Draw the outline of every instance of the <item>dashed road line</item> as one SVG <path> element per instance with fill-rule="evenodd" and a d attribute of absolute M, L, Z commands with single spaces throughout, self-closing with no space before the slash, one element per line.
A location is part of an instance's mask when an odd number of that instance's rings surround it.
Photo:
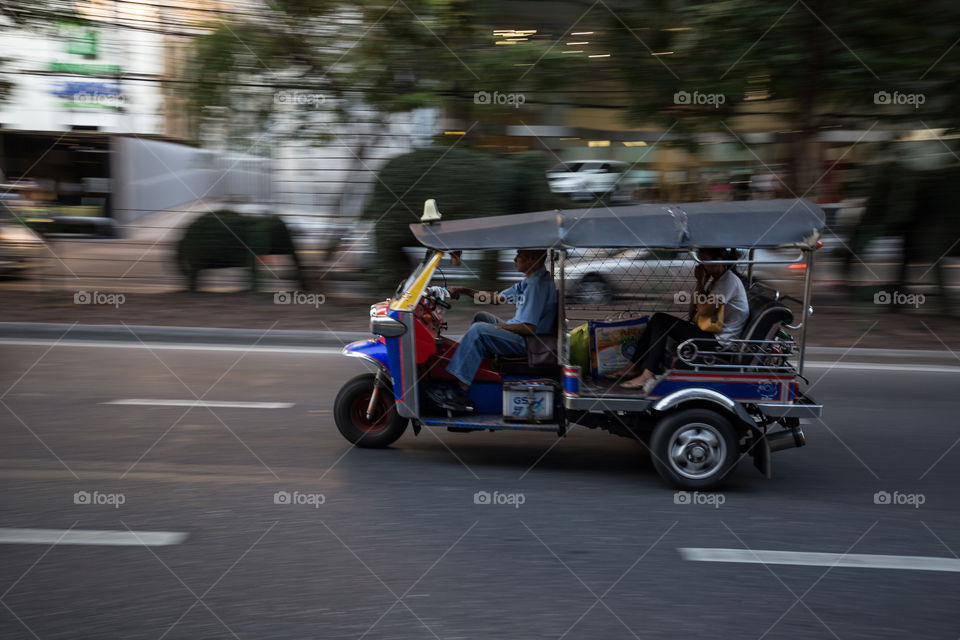
<path fill-rule="evenodd" d="M 808 566 L 884 569 L 931 571 L 950 572 L 960 572 L 960 559 L 942 557 L 861 554 L 848 554 L 716 548 L 679 548 L 680 555 L 687 561 Z"/>
<path fill-rule="evenodd" d="M 1 528 L 0 533 L 0 544 L 84 545 L 105 546 L 164 546 L 181 544 L 189 534 L 180 532 L 144 531 L 79 530 L 75 529 L 66 530 L 18 528 Z"/>

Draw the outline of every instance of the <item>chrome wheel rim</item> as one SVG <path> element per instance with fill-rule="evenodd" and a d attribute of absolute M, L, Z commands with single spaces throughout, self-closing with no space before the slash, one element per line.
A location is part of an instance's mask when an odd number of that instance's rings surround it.
<path fill-rule="evenodd" d="M 717 428 L 707 423 L 690 423 L 677 430 L 672 437 L 667 450 L 669 463 L 674 471 L 685 478 L 696 480 L 710 477 L 720 469 L 726 456 L 726 442 Z"/>

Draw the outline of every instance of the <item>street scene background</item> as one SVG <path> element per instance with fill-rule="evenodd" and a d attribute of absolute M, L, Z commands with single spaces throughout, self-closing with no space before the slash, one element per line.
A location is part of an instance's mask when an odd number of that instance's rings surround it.
<path fill-rule="evenodd" d="M 310 0 L 7 0 L 0 4 L 0 469 L 6 484 L 0 507 L 0 638 L 414 638 L 567 637 L 956 638 L 960 631 L 951 606 L 959 565 L 956 398 L 960 369 L 960 132 L 960 6 L 944 0 L 925 3 L 730 0 L 725 2 Z M 677 492 L 661 483 L 641 443 L 576 426 L 568 434 L 412 431 L 384 451 L 355 448 L 338 434 L 331 410 L 342 383 L 371 368 L 339 354 L 344 344 L 369 337 L 369 306 L 390 297 L 425 254 L 410 232 L 432 198 L 444 220 L 618 206 L 807 199 L 822 208 L 827 223 L 811 265 L 786 264 L 790 250 L 776 250 L 759 276 L 783 294 L 800 299 L 809 268 L 813 292 L 806 328 L 809 388 L 825 407 L 823 417 L 804 425 L 808 446 L 778 455 L 771 480 L 743 462 L 720 492 Z M 674 304 L 683 287 L 637 288 L 669 269 L 693 273 L 690 254 L 611 250 L 570 256 L 572 303 L 617 308 L 617 317 Z M 520 280 L 509 251 L 474 251 L 459 266 L 444 261 L 437 284 L 502 289 Z M 446 316 L 449 336 L 459 337 L 485 305 L 461 299 Z"/>

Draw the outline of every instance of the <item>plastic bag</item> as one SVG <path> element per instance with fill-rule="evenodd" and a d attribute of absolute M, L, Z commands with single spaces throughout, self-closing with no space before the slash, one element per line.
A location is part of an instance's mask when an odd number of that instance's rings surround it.
<path fill-rule="evenodd" d="M 580 366 L 583 372 L 589 371 L 591 367 L 590 346 L 590 337 L 589 326 L 585 323 L 573 329 L 569 335 L 569 358 L 572 365 Z"/>

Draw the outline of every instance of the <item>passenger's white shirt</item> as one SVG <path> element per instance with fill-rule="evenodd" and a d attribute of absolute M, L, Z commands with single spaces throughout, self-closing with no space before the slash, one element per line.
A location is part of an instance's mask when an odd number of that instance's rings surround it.
<path fill-rule="evenodd" d="M 728 345 L 732 339 L 738 339 L 743 330 L 749 315 L 749 306 L 745 288 L 743 283 L 737 275 L 728 269 L 713 285 L 708 285 L 710 294 L 718 297 L 725 304 L 722 330 L 715 336 L 721 344 Z"/>

